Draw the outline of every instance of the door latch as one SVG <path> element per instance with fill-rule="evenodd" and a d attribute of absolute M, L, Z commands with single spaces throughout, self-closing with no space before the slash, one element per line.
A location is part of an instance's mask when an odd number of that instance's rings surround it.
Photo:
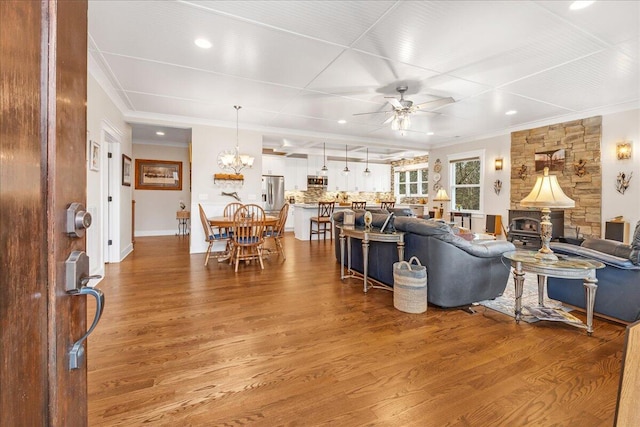
<path fill-rule="evenodd" d="M 103 277 L 99 275 L 89 275 L 89 258 L 84 251 L 73 251 L 69 256 L 65 262 L 65 276 L 66 281 L 65 285 L 67 293 L 71 295 L 92 295 L 96 300 L 96 311 L 93 322 L 85 334 L 77 341 L 73 345 L 69 353 L 69 370 L 78 369 L 81 365 L 82 359 L 84 355 L 84 348 L 83 343 L 92 332 L 98 323 L 102 315 L 104 308 L 104 293 L 100 290 L 86 286 L 91 279 Z"/>

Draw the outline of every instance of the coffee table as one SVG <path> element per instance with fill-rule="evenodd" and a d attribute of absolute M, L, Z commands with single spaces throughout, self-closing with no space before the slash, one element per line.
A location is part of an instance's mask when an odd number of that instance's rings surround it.
<path fill-rule="evenodd" d="M 537 251 L 512 251 L 502 255 L 512 263 L 515 289 L 515 319 L 518 324 L 522 314 L 521 300 L 523 289 L 525 272 L 538 274 L 538 303 L 540 307 L 544 307 L 544 296 L 547 277 L 555 277 L 569 279 L 582 279 L 585 290 L 586 326 L 582 323 L 578 324 L 570 321 L 558 320 L 576 327 L 585 328 L 589 336 L 593 334 L 593 315 L 597 286 L 596 270 L 604 267 L 604 263 L 583 258 L 559 255 L 559 261 L 546 261 L 535 257 Z"/>

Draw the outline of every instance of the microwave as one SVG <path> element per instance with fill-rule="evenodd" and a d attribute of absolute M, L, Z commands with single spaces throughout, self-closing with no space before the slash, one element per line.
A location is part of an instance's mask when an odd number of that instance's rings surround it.
<path fill-rule="evenodd" d="M 307 178 L 307 187 L 310 188 L 327 188 L 328 184 L 328 180 L 326 176 L 322 176 L 308 175 Z"/>

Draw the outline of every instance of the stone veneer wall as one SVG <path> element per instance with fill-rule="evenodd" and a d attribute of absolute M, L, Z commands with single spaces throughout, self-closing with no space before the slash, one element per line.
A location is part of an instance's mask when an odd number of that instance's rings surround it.
<path fill-rule="evenodd" d="M 566 195 L 575 201 L 575 208 L 565 209 L 565 236 L 574 237 L 578 226 L 580 233 L 586 237 L 601 237 L 601 205 L 602 183 L 601 160 L 601 133 L 602 116 L 589 118 L 511 133 L 511 209 L 520 209 L 519 202 L 529 194 L 540 172 L 535 173 L 534 153 L 565 148 L 565 166 L 562 172 L 549 172 L 557 175 L 559 183 Z M 581 160 L 586 160 L 586 174 L 581 177 L 576 174 L 575 166 Z M 520 178 L 519 173 L 523 164 L 527 169 L 526 178 Z"/>

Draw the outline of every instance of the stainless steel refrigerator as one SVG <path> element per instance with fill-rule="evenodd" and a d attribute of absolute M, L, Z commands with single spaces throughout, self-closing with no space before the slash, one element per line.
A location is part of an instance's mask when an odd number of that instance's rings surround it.
<path fill-rule="evenodd" d="M 262 175 L 262 199 L 264 206 L 265 213 L 268 215 L 277 215 L 278 213 L 284 205 L 285 201 L 285 194 L 284 177 L 282 176 L 268 175 Z"/>

